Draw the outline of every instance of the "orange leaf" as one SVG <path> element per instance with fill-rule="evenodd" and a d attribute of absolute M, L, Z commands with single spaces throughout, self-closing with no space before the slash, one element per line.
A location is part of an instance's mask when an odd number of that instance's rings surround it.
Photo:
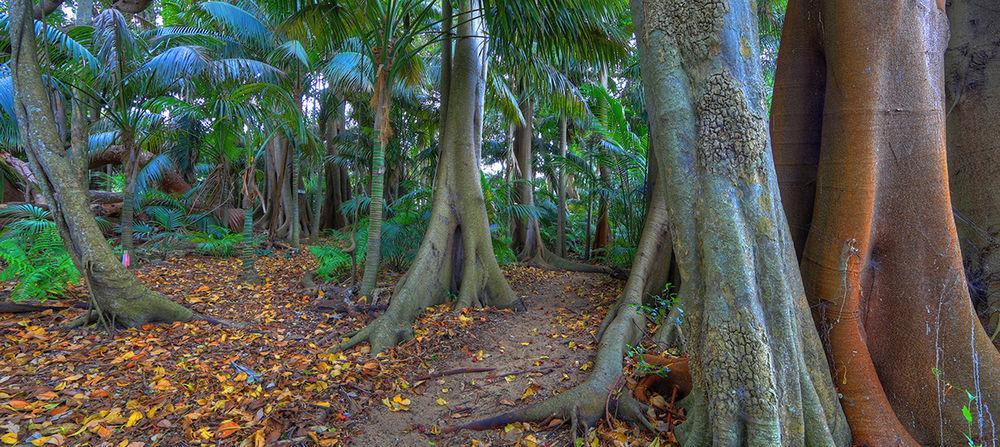
<path fill-rule="evenodd" d="M 228 419 L 219 424 L 217 431 L 217 436 L 220 438 L 225 438 L 233 434 L 241 429 L 241 428 L 237 423 L 230 419 Z"/>
<path fill-rule="evenodd" d="M 21 400 L 13 400 L 8 403 L 10 407 L 16 410 L 23 410 L 28 408 L 31 406 L 28 402 Z"/>

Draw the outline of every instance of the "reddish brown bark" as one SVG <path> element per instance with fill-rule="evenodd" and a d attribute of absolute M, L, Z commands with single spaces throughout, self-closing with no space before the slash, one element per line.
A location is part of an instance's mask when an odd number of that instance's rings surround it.
<path fill-rule="evenodd" d="M 974 439 L 987 445 L 997 441 L 989 408 L 1000 408 L 1000 353 L 992 346 L 971 307 L 952 217 L 945 156 L 943 54 L 947 36 L 946 16 L 935 1 L 892 0 L 878 3 L 799 0 L 790 2 L 778 65 L 772 127 L 775 157 L 782 182 L 782 198 L 797 246 L 802 252 L 802 272 L 805 288 L 827 342 L 834 376 L 857 445 L 965 445 L 966 422 L 961 412 L 967 390 L 977 397 L 972 406 Z"/>

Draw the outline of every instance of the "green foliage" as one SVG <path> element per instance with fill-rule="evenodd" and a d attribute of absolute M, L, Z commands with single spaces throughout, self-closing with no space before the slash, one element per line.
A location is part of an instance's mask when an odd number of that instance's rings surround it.
<path fill-rule="evenodd" d="M 317 259 L 318 265 L 315 271 L 316 277 L 323 281 L 337 281 L 345 274 L 349 272 L 352 264 L 350 255 L 338 247 L 325 245 L 321 246 L 310 246 L 309 250 Z"/>
<path fill-rule="evenodd" d="M 188 235 L 189 239 L 200 253 L 211 256 L 226 257 L 234 256 L 237 249 L 244 239 L 243 234 L 238 232 L 232 232 L 227 228 L 215 225 L 211 225 L 206 231 L 196 231 L 192 232 Z"/>
<path fill-rule="evenodd" d="M 61 295 L 69 285 L 77 283 L 81 276 L 72 261 L 53 222 L 49 218 L 49 211 L 29 204 L 19 204 L 0 209 L 0 218 L 9 219 L 16 219 L 5 225 L 0 241 L 0 281 L 17 281 L 10 297 L 15 301 L 32 300 L 44 301 Z"/>

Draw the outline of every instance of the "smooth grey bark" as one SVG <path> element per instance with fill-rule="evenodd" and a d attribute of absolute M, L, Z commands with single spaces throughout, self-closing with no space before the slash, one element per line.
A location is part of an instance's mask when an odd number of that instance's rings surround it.
<path fill-rule="evenodd" d="M 10 26 L 13 75 L 15 91 L 15 112 L 31 170 L 50 208 L 54 220 L 73 261 L 90 288 L 96 312 L 90 315 L 121 326 L 135 326 L 150 322 L 186 321 L 195 315 L 189 310 L 149 290 L 122 266 L 104 238 L 88 206 L 87 192 L 77 173 L 72 156 L 64 151 L 42 81 L 42 74 L 37 56 L 31 3 L 24 0 L 13 0 L 10 5 Z M 84 323 L 92 319 L 85 316 L 80 322 Z"/>
<path fill-rule="evenodd" d="M 807 304 L 788 227 L 783 214 L 766 125 L 755 10 L 750 1 L 699 0 L 692 4 L 668 0 L 632 0 L 633 22 L 636 27 L 650 131 L 666 193 L 664 200 L 681 278 L 679 299 L 685 315 L 683 325 L 694 388 L 682 403 L 687 409 L 687 421 L 677 428 L 680 442 L 685 446 L 718 445 L 849 446 L 851 436 L 831 379 L 827 361 Z"/>
<path fill-rule="evenodd" d="M 995 118 L 1000 111 L 1000 44 L 996 39 L 1000 32 L 1000 9 L 996 5 L 966 0 L 950 0 L 947 11 L 951 27 L 951 37 L 945 56 L 948 163 L 952 204 L 971 294 L 988 333 L 996 340 L 1000 334 L 1000 124 Z"/>
<path fill-rule="evenodd" d="M 455 308 L 479 306 L 518 307 L 522 306 L 501 272 L 494 253 L 479 175 L 479 160 L 476 154 L 476 109 L 481 106 L 477 92 L 485 82 L 483 75 L 483 62 L 479 56 L 483 38 L 482 19 L 472 18 L 480 8 L 480 0 L 463 1 L 458 18 L 458 37 L 454 38 L 454 54 L 450 69 L 446 120 L 442 131 L 441 152 L 434 183 L 434 192 L 430 224 L 412 265 L 395 290 L 386 312 L 357 334 L 335 349 L 346 349 L 366 341 L 371 342 L 371 353 L 380 352 L 412 336 L 412 321 L 427 307 L 447 302 L 450 296 L 456 296 Z"/>

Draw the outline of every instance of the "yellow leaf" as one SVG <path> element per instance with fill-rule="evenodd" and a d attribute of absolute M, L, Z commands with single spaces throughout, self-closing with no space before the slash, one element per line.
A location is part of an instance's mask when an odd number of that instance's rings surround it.
<path fill-rule="evenodd" d="M 541 386 L 535 383 L 530 383 L 526 388 L 522 394 L 520 400 L 524 400 L 536 394 L 539 389 L 541 389 Z"/>
<path fill-rule="evenodd" d="M 132 427 L 142 419 L 143 419 L 143 413 L 138 411 L 133 411 L 126 422 L 125 427 Z"/>
<path fill-rule="evenodd" d="M 49 438 L 48 436 L 44 436 L 36 438 L 30 442 L 32 443 L 31 444 L 37 447 L 41 446 L 48 442 Z"/>
<path fill-rule="evenodd" d="M 436 401 L 437 405 L 442 406 L 443 406 L 447 405 L 447 401 L 442 398 L 438 398 Z"/>
<path fill-rule="evenodd" d="M 264 429 L 259 429 L 253 434 L 254 447 L 265 447 L 265 442 Z"/>
<path fill-rule="evenodd" d="M 17 443 L 18 439 L 17 434 L 12 432 L 7 432 L 9 433 L 4 434 L 0 439 L 3 443 L 9 445 L 13 445 Z"/>
<path fill-rule="evenodd" d="M 128 439 L 124 439 L 119 443 L 117 447 L 127 447 L 129 443 Z"/>

